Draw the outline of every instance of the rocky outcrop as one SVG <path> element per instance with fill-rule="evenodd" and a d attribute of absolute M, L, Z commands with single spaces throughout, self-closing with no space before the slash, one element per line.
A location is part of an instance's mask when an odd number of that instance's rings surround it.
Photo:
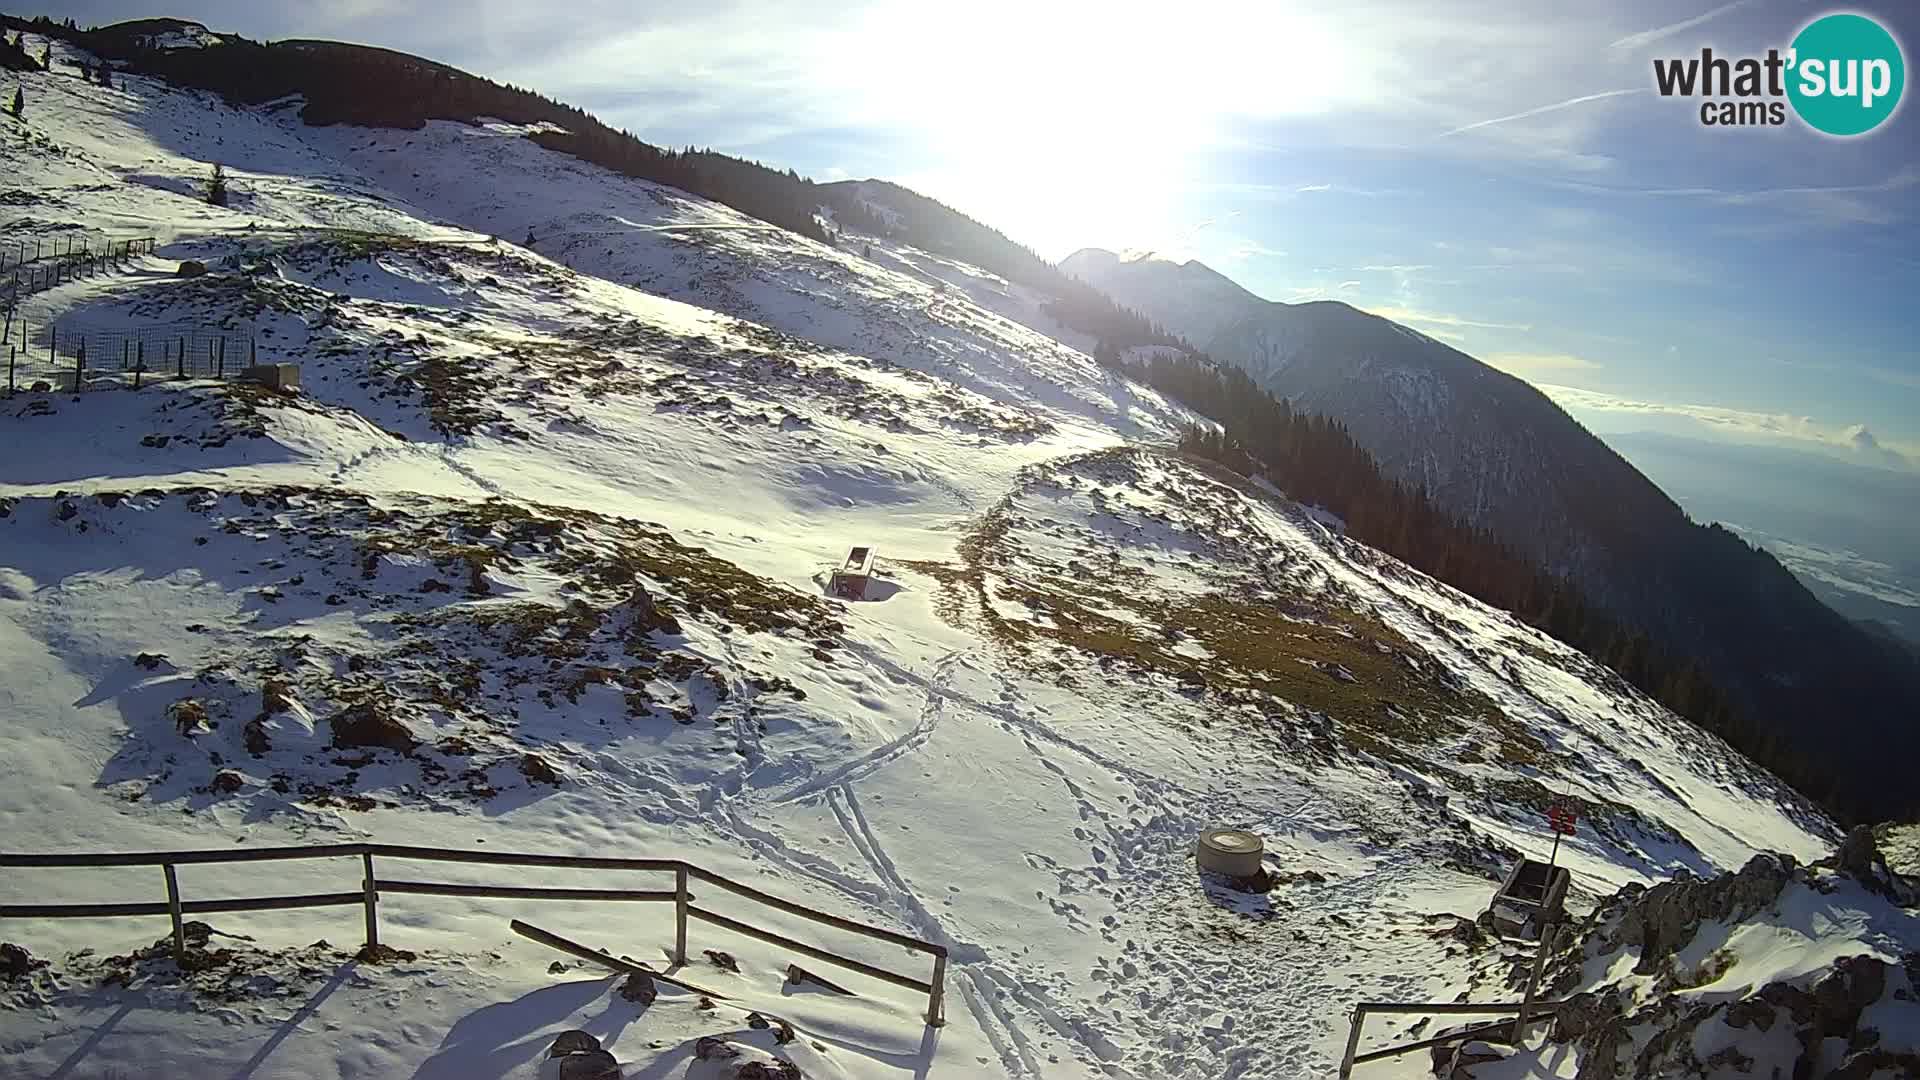
<path fill-rule="evenodd" d="M 1920 1030 L 1920 995 L 1915 992 L 1915 972 L 1867 952 L 1844 957 L 1823 970 L 1778 980 L 1742 992 L 1693 995 L 1684 992 L 1734 972 L 1730 987 L 1740 988 L 1739 959 L 1724 946 L 1712 956 L 1699 958 L 1701 930 L 1767 918 L 1787 907 L 1788 889 L 1828 897 L 1858 884 L 1875 896 L 1899 900 L 1909 883 L 1887 871 L 1873 849 L 1871 831 L 1855 830 L 1835 856 L 1803 868 L 1786 856 L 1759 854 L 1738 872 L 1707 880 L 1686 877 L 1649 888 L 1629 885 L 1600 906 L 1569 938 L 1569 944 L 1551 960 L 1548 995 L 1566 999 L 1548 1033 L 1549 1042 L 1574 1047 L 1578 1080 L 1618 1080 L 1662 1076 L 1749 1074 L 1806 1080 L 1920 1075 L 1920 1061 L 1911 1032 Z M 1637 949 L 1632 979 L 1571 994 L 1591 960 Z M 1791 1033 L 1797 1049 L 1782 1053 L 1781 1030 Z M 1903 1032 L 1901 1039 L 1884 1039 L 1875 1023 Z M 1878 904 L 1853 890 L 1850 903 Z"/>
<path fill-rule="evenodd" d="M 334 716 L 331 722 L 333 746 L 340 749 L 357 747 L 382 748 L 407 753 L 416 748 L 418 741 L 407 727 L 397 719 L 377 700 L 370 699 L 350 706 Z"/>

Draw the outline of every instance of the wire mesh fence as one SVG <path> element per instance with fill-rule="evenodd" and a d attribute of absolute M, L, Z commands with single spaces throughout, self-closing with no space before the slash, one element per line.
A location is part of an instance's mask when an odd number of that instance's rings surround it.
<path fill-rule="evenodd" d="M 64 233 L 53 237 L 0 237 L 0 306 L 16 303 L 21 298 L 68 281 L 119 268 L 135 257 L 152 253 L 156 241 L 153 237 L 117 238 L 95 233 Z"/>
<path fill-rule="evenodd" d="M 10 309 L 0 316 L 0 357 L 6 362 L 6 391 L 32 390 L 44 384 L 44 389 L 75 393 L 111 386 L 137 388 L 151 381 L 171 379 L 234 379 L 257 360 L 257 344 L 251 332 L 212 327 L 177 325 L 101 328 L 39 316 L 26 309 Z"/>

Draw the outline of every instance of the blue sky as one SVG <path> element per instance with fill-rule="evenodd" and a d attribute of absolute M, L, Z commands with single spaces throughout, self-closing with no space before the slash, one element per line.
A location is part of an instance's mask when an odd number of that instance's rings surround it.
<path fill-rule="evenodd" d="M 1705 129 L 1693 104 L 1652 94 L 1652 58 L 1783 49 L 1802 24 L 1831 9 L 1875 16 L 1915 54 L 1920 7 L 1904 0 L 1837 7 L 1786 0 L 1553 5 L 1451 0 L 1150 4 L 983 0 L 953 7 L 914 2 L 765 4 L 477 3 L 455 20 L 438 7 L 367 0 L 299 3 L 79 0 L 63 7 L 84 24 L 166 13 L 259 38 L 326 36 L 414 51 L 570 101 L 658 143 L 712 145 L 823 178 L 884 176 L 946 200 L 1056 259 L 1082 246 L 1141 249 L 1204 261 L 1274 300 L 1336 298 L 1397 318 L 1541 385 L 1596 431 L 1650 430 L 1807 448 L 1863 464 L 1912 469 L 1920 455 L 1920 243 L 1920 108 L 1909 103 L 1872 135 L 1836 141 L 1802 127 Z"/>

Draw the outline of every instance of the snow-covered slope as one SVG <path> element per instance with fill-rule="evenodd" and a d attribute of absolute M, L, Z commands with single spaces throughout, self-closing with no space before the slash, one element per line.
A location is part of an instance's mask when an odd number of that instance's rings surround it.
<path fill-rule="evenodd" d="M 35 296 L 32 308 L 75 329 L 230 322 L 253 332 L 262 359 L 300 362 L 303 395 L 177 380 L 10 398 L 0 416 L 1 831 L 10 850 L 166 849 L 365 839 L 451 848 L 686 858 L 785 897 L 948 945 L 949 1026 L 923 1029 L 914 996 L 847 974 L 852 1000 L 782 986 L 788 953 L 702 925 L 693 944 L 738 956 L 738 975 L 699 962 L 688 978 L 724 985 L 739 1009 L 667 992 L 649 1009 L 506 930 L 513 916 L 652 961 L 672 938 L 670 918 L 585 904 L 384 896 L 384 941 L 419 955 L 389 965 L 349 961 L 359 915 L 347 909 L 217 916 L 194 972 L 148 949 L 166 920 L 6 921 L 0 934 L 48 963 L 0 981 L 0 1049 L 26 1075 L 535 1077 L 560 1030 L 588 1029 L 636 1076 L 721 1076 L 693 1054 L 698 1036 L 720 1035 L 817 1076 L 1326 1076 L 1352 1000 L 1461 994 L 1477 969 L 1450 935 L 1518 852 L 1545 853 L 1538 812 L 1556 794 L 1580 803 L 1584 826 L 1560 851 L 1586 903 L 1630 883 L 1734 869 L 1762 850 L 1818 858 L 1838 837 L 1830 822 L 1728 748 L 1677 720 L 1577 653 L 1332 531 L 1280 493 L 1170 452 L 1184 411 L 943 281 L 993 276 L 884 244 L 872 257 L 779 233 L 716 205 L 541 150 L 503 125 L 303 129 L 289 111 L 243 112 L 133 76 L 111 91 L 59 77 L 30 77 L 28 120 L 0 119 L 11 229 L 32 235 L 72 227 L 162 237 L 160 257 Z M 0 901 L 157 900 L 157 874 L 10 871 Z M 1193 837 L 1219 823 L 1264 833 L 1273 888 L 1252 893 L 1194 875 Z M 188 896 L 340 889 L 341 866 L 287 863 L 270 884 L 248 866 L 188 868 Z M 861 602 L 828 597 L 825 572 L 855 543 L 878 547 L 882 574 Z M 216 160 L 227 166 L 233 205 L 211 208 L 193 194 Z M 782 1045 L 744 1022 L 748 1007 L 786 1018 L 802 1037 Z M 753 920 L 806 941 L 820 928 L 762 909 Z M 900 964 L 897 950 L 834 939 L 874 963 Z M 604 876 L 553 871 L 535 884 L 594 884 Z M 216 272 L 175 279 L 172 260 L 192 257 Z"/>
<path fill-rule="evenodd" d="M 1191 334 L 1190 341 L 1216 360 L 1243 368 L 1260 386 L 1301 408 L 1336 418 L 1389 476 L 1423 491 L 1433 503 L 1553 573 L 1567 576 L 1600 614 L 1645 636 L 1667 662 L 1696 661 L 1744 724 L 1806 758 L 1804 781 L 1860 814 L 1910 814 L 1914 808 L 1899 762 L 1920 747 L 1904 718 L 1920 705 L 1920 667 L 1911 654 L 1874 637 L 1828 608 L 1774 559 L 1721 527 L 1696 524 L 1658 487 L 1534 387 L 1412 329 L 1336 301 L 1291 304 L 1263 301 L 1197 263 L 1125 258 L 1092 249 L 1072 255 L 1062 267 L 1155 319 Z"/>

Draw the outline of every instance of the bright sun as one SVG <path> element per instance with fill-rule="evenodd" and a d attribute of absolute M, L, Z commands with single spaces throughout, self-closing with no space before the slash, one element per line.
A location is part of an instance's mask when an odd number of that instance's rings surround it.
<path fill-rule="evenodd" d="M 1271 3 L 1210 6 L 1201 18 L 1159 5 L 987 1 L 959 12 L 909 2 L 868 12 L 852 63 L 860 64 L 860 84 L 888 88 L 870 107 L 921 143 L 935 166 L 911 178 L 1057 258 L 1083 243 L 1158 248 L 1194 224 L 1173 219 L 1181 186 L 1204 181 L 1204 155 L 1232 146 L 1232 120 L 1245 117 L 1316 113 L 1343 96 L 1347 80 L 1367 75 L 1344 62 L 1349 50 L 1305 13 Z"/>

